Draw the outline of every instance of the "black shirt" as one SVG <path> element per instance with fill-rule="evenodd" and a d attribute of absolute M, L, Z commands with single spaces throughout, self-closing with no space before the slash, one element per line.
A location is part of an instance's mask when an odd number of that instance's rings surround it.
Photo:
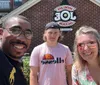
<path fill-rule="evenodd" d="M 27 85 L 27 82 L 23 73 L 23 67 L 22 63 L 19 62 L 12 59 L 6 55 L 0 50 L 0 85 Z"/>

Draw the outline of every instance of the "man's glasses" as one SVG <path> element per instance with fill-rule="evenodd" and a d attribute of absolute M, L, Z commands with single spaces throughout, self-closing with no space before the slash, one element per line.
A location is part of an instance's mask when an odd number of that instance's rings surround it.
<path fill-rule="evenodd" d="M 77 45 L 78 49 L 84 50 L 82 49 L 86 46 L 85 45 L 89 47 L 90 48 L 95 48 L 96 46 L 96 41 L 89 41 L 91 42 L 84 43 L 80 43 Z"/>
<path fill-rule="evenodd" d="M 28 29 L 24 31 L 19 27 L 13 27 L 8 30 L 6 29 L 10 34 L 16 36 L 17 37 L 21 35 L 23 31 L 25 37 L 28 39 L 32 39 L 33 35 L 33 34 L 32 30 Z"/>

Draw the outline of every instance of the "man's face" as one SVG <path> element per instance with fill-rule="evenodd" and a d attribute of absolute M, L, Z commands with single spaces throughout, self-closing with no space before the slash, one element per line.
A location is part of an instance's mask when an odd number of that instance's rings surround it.
<path fill-rule="evenodd" d="M 26 32 L 28 37 L 28 33 L 33 32 L 31 31 L 31 27 L 30 23 L 24 20 L 15 18 L 16 19 L 9 20 L 8 24 L 7 22 L 5 28 L 3 32 L 2 46 L 2 50 L 8 55 L 10 55 L 8 56 L 14 59 L 20 59 L 28 49 L 31 43 L 31 38 L 29 38 L 29 39 L 25 36 Z M 17 35 L 18 34 L 20 35 Z"/>
<path fill-rule="evenodd" d="M 2 39 L 3 30 L 4 29 L 0 28 L 0 39 Z"/>
<path fill-rule="evenodd" d="M 1 46 L 2 38 L 3 30 L 4 29 L 0 28 L 0 48 Z"/>

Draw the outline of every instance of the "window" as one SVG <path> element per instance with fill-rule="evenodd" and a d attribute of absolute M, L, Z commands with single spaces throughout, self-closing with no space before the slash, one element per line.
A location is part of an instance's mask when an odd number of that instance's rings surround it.
<path fill-rule="evenodd" d="M 10 0 L 0 0 L 0 12 L 6 12 L 4 11 L 8 12 L 11 11 L 12 7 L 11 6 Z"/>
<path fill-rule="evenodd" d="M 5 15 L 13 10 L 17 8 L 29 0 L 0 0 L 0 17 L 4 16 Z"/>

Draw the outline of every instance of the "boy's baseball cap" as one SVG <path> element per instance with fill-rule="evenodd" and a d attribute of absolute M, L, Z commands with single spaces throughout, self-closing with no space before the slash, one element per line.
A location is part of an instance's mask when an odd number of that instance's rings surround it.
<path fill-rule="evenodd" d="M 52 21 L 52 22 L 47 23 L 45 27 L 45 30 L 50 29 L 59 29 L 60 31 L 60 28 L 58 24 L 56 22 Z"/>

